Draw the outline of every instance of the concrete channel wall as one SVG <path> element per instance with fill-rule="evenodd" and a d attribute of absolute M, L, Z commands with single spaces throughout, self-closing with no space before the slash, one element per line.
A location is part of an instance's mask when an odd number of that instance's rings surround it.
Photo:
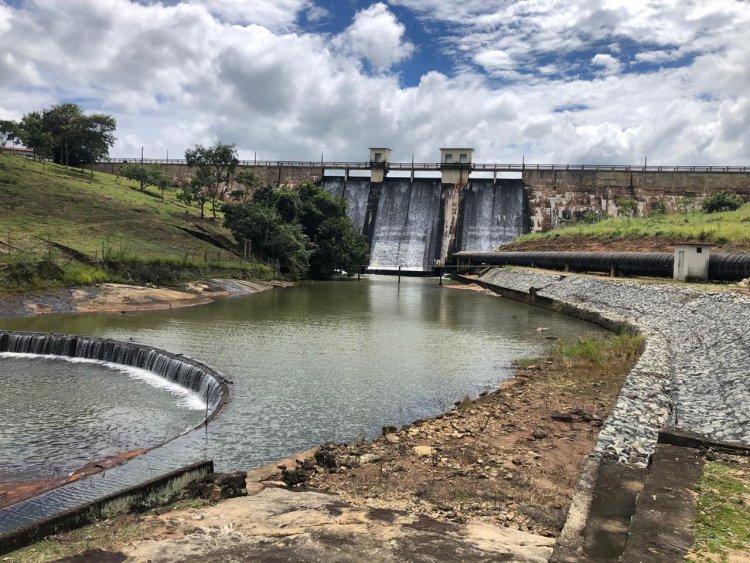
<path fill-rule="evenodd" d="M 39 540 L 50 535 L 78 528 L 104 518 L 108 518 L 136 510 L 143 510 L 161 505 L 189 484 L 210 476 L 214 471 L 213 461 L 205 461 L 191 465 L 136 486 L 125 489 L 54 516 L 16 529 L 8 533 L 0 535 L 0 554 L 8 552 Z"/>

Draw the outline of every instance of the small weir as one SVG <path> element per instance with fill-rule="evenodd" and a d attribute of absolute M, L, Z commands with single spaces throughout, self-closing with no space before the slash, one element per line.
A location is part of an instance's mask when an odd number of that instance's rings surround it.
<path fill-rule="evenodd" d="M 0 353 L 12 353 L 87 359 L 133 367 L 146 370 L 199 395 L 207 404 L 205 423 L 215 417 L 229 400 L 229 388 L 227 380 L 214 370 L 196 360 L 145 345 L 93 337 L 24 332 L 0 331 Z M 208 437 L 208 428 L 205 432 L 187 432 L 118 467 L 50 491 L 0 510 L 0 537 L 15 530 L 58 515 L 82 505 L 153 479 L 186 466 L 206 457 L 206 450 L 202 446 Z"/>
<path fill-rule="evenodd" d="M 63 356 L 90 359 L 140 368 L 153 373 L 197 393 L 208 405 L 208 410 L 213 413 L 228 400 L 228 386 L 225 379 L 206 366 L 192 359 L 140 344 L 87 337 L 38 333 L 8 332 L 0 331 L 0 352 Z"/>

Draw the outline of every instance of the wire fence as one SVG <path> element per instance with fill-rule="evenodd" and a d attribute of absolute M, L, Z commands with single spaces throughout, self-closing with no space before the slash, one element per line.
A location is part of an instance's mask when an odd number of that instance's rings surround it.
<path fill-rule="evenodd" d="M 0 234 L 0 268 L 7 268 L 15 265 L 44 262 L 51 263 L 63 268 L 73 263 L 78 263 L 93 266 L 104 266 L 109 263 L 140 264 L 192 267 L 207 267 L 229 269 L 246 269 L 259 262 L 277 271 L 279 267 L 278 261 L 250 255 L 244 257 L 229 249 L 211 248 L 204 246 L 174 246 L 162 245 L 155 247 L 136 246 L 125 241 L 112 238 L 103 238 L 78 248 L 62 243 L 54 237 L 37 236 L 21 231 L 7 231 Z"/>

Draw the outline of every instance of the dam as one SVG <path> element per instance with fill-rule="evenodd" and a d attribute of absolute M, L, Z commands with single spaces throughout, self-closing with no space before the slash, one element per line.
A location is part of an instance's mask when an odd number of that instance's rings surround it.
<path fill-rule="evenodd" d="M 356 228 L 367 237 L 371 250 L 368 269 L 372 272 L 428 273 L 441 266 L 453 253 L 461 251 L 487 252 L 528 232 L 544 232 L 590 213 L 602 216 L 617 216 L 619 199 L 636 200 L 639 215 L 648 215 L 654 205 L 675 213 L 682 198 L 692 198 L 699 204 L 701 198 L 719 191 L 734 192 L 750 200 L 750 166 L 658 166 L 538 164 L 482 164 L 473 162 L 473 148 L 441 148 L 439 163 L 391 163 L 391 149 L 371 147 L 368 162 L 346 162 L 240 161 L 240 166 L 255 169 L 264 183 L 292 187 L 309 180 L 322 185 L 328 193 L 347 200 L 348 213 Z M 161 164 L 169 175 L 187 177 L 193 172 L 182 160 L 146 160 L 150 164 Z M 97 163 L 96 170 L 116 174 L 125 158 Z"/>
<path fill-rule="evenodd" d="M 529 231 L 524 221 L 525 204 L 523 186 L 519 180 L 471 180 L 463 189 L 453 184 L 443 184 L 440 178 L 386 178 L 381 183 L 359 178 L 323 177 L 323 186 L 328 193 L 345 198 L 348 204 L 348 213 L 356 228 L 369 239 L 371 250 L 369 271 L 384 271 L 429 272 L 441 264 L 454 252 L 462 250 L 476 250 L 489 251 Z"/>

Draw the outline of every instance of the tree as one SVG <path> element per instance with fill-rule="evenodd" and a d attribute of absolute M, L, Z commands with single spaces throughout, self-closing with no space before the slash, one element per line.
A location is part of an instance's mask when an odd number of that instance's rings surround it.
<path fill-rule="evenodd" d="M 44 132 L 50 134 L 53 142 L 52 150 L 54 163 L 77 166 L 84 160 L 84 156 L 76 143 L 75 137 L 76 131 L 76 122 L 83 117 L 82 109 L 77 104 L 65 103 L 43 110 L 42 115 L 42 127 Z"/>
<path fill-rule="evenodd" d="M 126 163 L 121 166 L 119 173 L 123 177 L 138 183 L 140 192 L 144 192 L 147 187 L 152 186 L 163 189 L 168 179 L 163 169 L 157 165 L 145 165 L 138 163 Z"/>
<path fill-rule="evenodd" d="M 38 158 L 44 162 L 46 167 L 46 160 L 53 158 L 54 152 L 54 140 L 52 134 L 44 129 L 41 113 L 37 111 L 24 115 L 19 125 L 19 135 L 22 142 L 29 148 L 33 150 L 34 159 Z"/>
<path fill-rule="evenodd" d="M 218 142 L 208 148 L 198 144 L 192 149 L 188 149 L 185 154 L 185 159 L 188 166 L 197 168 L 199 172 L 203 171 L 203 179 L 211 178 L 211 183 L 208 187 L 208 194 L 212 203 L 212 210 L 213 218 L 216 219 L 216 200 L 222 183 L 228 184 L 230 178 L 239 163 L 235 144 L 226 144 Z"/>
<path fill-rule="evenodd" d="M 626 218 L 628 226 L 630 224 L 630 220 L 637 212 L 638 208 L 638 204 L 636 200 L 631 198 L 622 198 L 615 201 L 616 205 L 618 209 L 618 214 L 623 214 Z"/>
<path fill-rule="evenodd" d="M 0 120 L 0 151 L 2 151 L 7 143 L 14 143 L 19 136 L 20 131 L 19 128 L 19 124 L 13 121 L 5 120 Z"/>
<path fill-rule="evenodd" d="M 684 196 L 677 201 L 677 206 L 680 210 L 685 216 L 684 222 L 687 223 L 688 221 L 688 214 L 693 208 L 695 204 L 695 198 L 688 196 Z"/>
<path fill-rule="evenodd" d="M 83 167 L 106 155 L 115 140 L 114 134 L 116 123 L 114 117 L 104 114 L 85 115 L 79 105 L 67 103 L 51 107 L 40 112 L 31 112 L 23 117 L 20 126 L 20 136 L 25 145 L 33 150 L 36 156 L 44 154 L 44 158 L 52 158 L 56 163 Z"/>
<path fill-rule="evenodd" d="M 345 271 L 348 275 L 352 275 L 363 264 L 367 261 L 369 250 L 366 238 L 357 231 L 349 218 L 345 216 L 338 216 L 325 219 L 319 226 L 315 241 L 315 248 L 310 257 L 310 273 L 312 278 L 324 278 L 333 276 L 336 270 Z"/>
<path fill-rule="evenodd" d="M 190 201 L 197 203 L 200 209 L 200 216 L 202 220 L 205 217 L 204 210 L 205 205 L 211 198 L 211 193 L 213 185 L 213 177 L 208 169 L 199 168 L 188 183 L 183 187 L 183 191 L 187 191 L 190 195 Z"/>
<path fill-rule="evenodd" d="M 243 169 L 236 174 L 234 179 L 238 186 L 238 187 L 230 192 L 230 196 L 233 199 L 245 204 L 260 186 L 261 182 L 258 172 L 254 169 Z"/>
<path fill-rule="evenodd" d="M 287 274 L 294 279 L 305 278 L 308 273 L 308 261 L 310 253 L 307 247 L 307 240 L 299 224 L 285 222 L 274 207 L 261 202 L 252 202 L 240 205 L 225 204 L 222 208 L 225 214 L 224 225 L 231 230 L 237 241 L 246 239 L 252 241 L 253 252 L 264 258 L 278 261 L 282 272 Z"/>
<path fill-rule="evenodd" d="M 706 213 L 711 213 L 725 211 L 732 211 L 738 209 L 744 204 L 744 200 L 740 195 L 726 192 L 724 190 L 705 197 L 702 202 L 702 210 Z"/>
<path fill-rule="evenodd" d="M 114 132 L 116 128 L 116 122 L 113 117 L 105 114 L 94 114 L 89 116 L 80 116 L 71 125 L 73 136 L 77 146 L 84 157 L 81 163 L 81 167 L 88 162 L 90 166 L 91 175 L 93 178 L 93 163 L 108 154 L 109 150 L 115 141 Z"/>

